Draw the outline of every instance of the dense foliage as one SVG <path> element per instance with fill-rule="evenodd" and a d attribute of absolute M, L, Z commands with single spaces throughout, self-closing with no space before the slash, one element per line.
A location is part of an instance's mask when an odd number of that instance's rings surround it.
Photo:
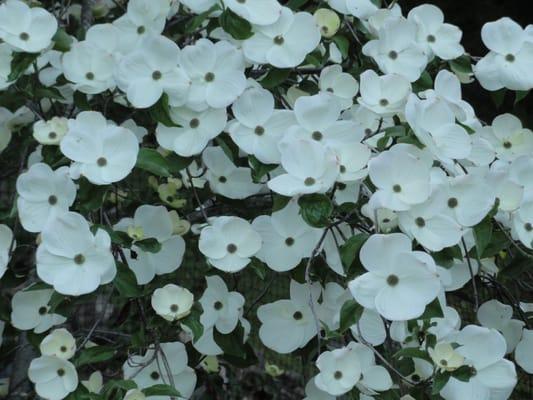
<path fill-rule="evenodd" d="M 404 12 L 397 0 L 136 0 L 32 1 L 6 0 L 0 6 L 0 397 L 56 400 L 279 399 L 395 399 L 494 400 L 532 397 L 527 374 L 533 374 L 533 304 L 527 300 L 533 288 L 533 133 L 515 113 L 503 113 L 483 122 L 462 95 L 462 86 L 478 82 L 498 106 L 509 95 L 518 106 L 533 86 L 533 24 L 524 28 L 507 16 L 485 24 L 480 35 L 487 50 L 471 56 L 461 46 L 462 34 L 435 5 L 423 4 Z"/>

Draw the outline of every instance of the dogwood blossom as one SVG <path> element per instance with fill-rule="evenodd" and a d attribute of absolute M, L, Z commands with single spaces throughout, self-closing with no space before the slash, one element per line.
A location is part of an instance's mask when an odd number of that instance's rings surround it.
<path fill-rule="evenodd" d="M 167 274 L 177 269 L 181 264 L 185 251 L 185 242 L 181 236 L 173 234 L 173 224 L 168 210 L 163 206 L 141 205 L 135 212 L 133 218 L 123 218 L 116 224 L 114 228 L 119 231 L 126 232 L 136 240 L 141 241 L 149 238 L 156 239 L 161 247 L 158 252 L 152 252 L 144 249 L 134 241 L 131 249 L 125 251 L 125 256 L 129 267 L 134 273 L 138 283 L 143 284 L 150 282 L 157 275 Z"/>
<path fill-rule="evenodd" d="M 52 285 L 57 292 L 64 294 L 76 296 L 93 292 L 98 286 L 111 282 L 116 274 L 115 261 L 110 249 L 111 241 L 107 232 L 99 228 L 94 235 L 91 231 L 88 222 L 79 214 L 72 212 L 67 212 L 58 216 L 53 220 L 46 224 L 41 233 L 42 240 L 37 250 L 36 256 L 37 272 L 40 279 Z"/>
<path fill-rule="evenodd" d="M 38 232 L 44 229 L 47 222 L 52 220 L 59 214 L 66 212 L 74 202 L 76 195 L 76 189 L 75 185 L 69 176 L 69 171 L 68 167 L 62 167 L 54 171 L 46 164 L 42 163 L 38 163 L 31 166 L 28 171 L 20 175 L 17 181 L 17 191 L 19 195 L 17 202 L 18 211 L 22 226 L 28 231 L 33 232 Z"/>
<path fill-rule="evenodd" d="M 259 63 L 263 64 L 268 63 L 278 68 L 288 68 L 295 67 L 303 62 L 307 54 L 311 52 L 318 46 L 321 37 L 319 28 L 314 18 L 310 13 L 304 12 L 293 13 L 288 7 L 282 7 L 281 11 L 281 15 L 276 22 L 266 26 L 260 25 L 254 27 L 255 32 L 253 36 L 242 43 L 244 55 L 255 63 Z"/>
<path fill-rule="evenodd" d="M 0 228 L 0 278 L 3 276 L 7 269 L 7 266 L 9 262 L 10 254 L 11 249 L 13 244 L 13 233 L 9 227 L 1 223 Z"/>
<path fill-rule="evenodd" d="M 404 234 L 395 233 L 387 235 L 379 234 L 372 235 L 363 246 L 360 254 L 361 262 L 368 271 L 349 283 L 349 287 L 356 301 L 365 307 L 376 309 L 384 318 L 392 320 L 406 320 L 416 318 L 422 315 L 426 305 L 435 299 L 440 289 L 440 282 L 436 274 L 436 267 L 432 258 L 424 252 L 412 251 L 410 241 Z M 400 256 L 403 261 L 401 265 L 395 263 Z"/>
<path fill-rule="evenodd" d="M 201 230 L 199 244 L 199 249 L 213 266 L 225 272 L 236 272 L 244 268 L 251 261 L 250 257 L 254 256 L 261 248 L 261 237 L 246 220 L 238 217 L 233 217 L 225 216 L 214 219 L 210 225 Z"/>
<path fill-rule="evenodd" d="M 11 324 L 18 329 L 25 330 L 34 330 L 35 333 L 43 333 L 55 325 L 59 325 L 65 322 L 66 318 L 58 314 L 49 312 L 51 307 L 48 304 L 54 291 L 50 289 L 43 289 L 41 290 L 34 290 L 18 291 L 13 297 L 11 301 L 12 312 L 11 313 Z"/>
<path fill-rule="evenodd" d="M 44 355 L 31 361 L 28 371 L 28 377 L 35 385 L 35 390 L 39 396 L 52 400 L 61 400 L 74 391 L 78 385 L 78 374 L 73 364 L 66 360 L 59 357 Z"/>
<path fill-rule="evenodd" d="M 43 8 L 39 7 L 31 7 L 22 1 L 16 0 L 7 0 L 4 4 L 0 5 L 0 39 L 12 46 L 19 51 L 37 53 L 49 46 L 52 38 L 56 32 L 58 25 L 57 21 L 53 15 Z"/>
<path fill-rule="evenodd" d="M 194 299 L 192 293 L 185 288 L 172 284 L 168 284 L 163 287 L 156 289 L 152 295 L 151 302 L 152 306 L 158 315 L 159 315 L 168 321 L 172 321 L 186 317 L 190 312 Z"/>
<path fill-rule="evenodd" d="M 134 167 L 139 149 L 139 145 L 136 136 L 128 129 L 108 124 L 102 114 L 92 111 L 81 112 L 74 120 L 69 120 L 69 131 L 60 144 L 61 153 L 74 161 L 70 168 L 71 177 L 75 179 L 83 176 L 95 184 L 103 185 L 118 181 L 127 176 Z"/>

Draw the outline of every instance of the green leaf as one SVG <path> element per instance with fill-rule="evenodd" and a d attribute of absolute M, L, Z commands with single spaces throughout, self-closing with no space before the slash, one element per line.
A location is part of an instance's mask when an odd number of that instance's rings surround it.
<path fill-rule="evenodd" d="M 418 318 L 416 319 L 422 319 L 443 318 L 444 314 L 438 298 L 435 298 L 432 302 L 427 305 L 423 314 Z"/>
<path fill-rule="evenodd" d="M 294 11 L 300 11 L 301 7 L 305 5 L 305 4 L 309 2 L 309 0 L 289 0 L 287 4 L 287 8 L 288 7 Z"/>
<path fill-rule="evenodd" d="M 193 337 L 193 341 L 196 342 L 203 334 L 204 329 L 202 324 L 200 322 L 200 318 L 201 312 L 198 308 L 193 307 L 190 314 L 184 318 L 180 320 L 181 324 L 186 326 L 192 331 Z"/>
<path fill-rule="evenodd" d="M 230 34 L 234 39 L 239 40 L 245 40 L 253 36 L 252 26 L 251 26 L 250 22 L 236 14 L 228 8 L 226 8 L 219 17 L 219 21 L 220 25 L 224 31 Z"/>
<path fill-rule="evenodd" d="M 44 98 L 58 100 L 64 100 L 63 96 L 57 88 L 51 87 L 46 87 L 42 85 L 38 85 L 35 89 L 34 91 L 34 95 L 36 99 L 42 99 Z"/>
<path fill-rule="evenodd" d="M 480 259 L 491 240 L 493 228 L 492 222 L 491 218 L 485 218 L 484 220 L 473 228 L 474 239 L 475 239 L 477 255 Z"/>
<path fill-rule="evenodd" d="M 67 33 L 63 28 L 59 28 L 56 32 L 52 39 L 54 43 L 54 45 L 53 49 L 62 52 L 66 52 L 70 50 L 71 45 L 73 41 L 72 37 L 69 35 Z"/>
<path fill-rule="evenodd" d="M 345 332 L 352 326 L 358 322 L 361 317 L 365 307 L 362 306 L 354 300 L 350 299 L 345 302 L 342 307 L 340 313 L 340 325 L 339 330 L 341 334 Z"/>
<path fill-rule="evenodd" d="M 158 151 L 148 148 L 141 148 L 138 154 L 137 162 L 136 167 L 149 172 L 157 176 L 164 177 L 168 177 L 173 176 L 171 172 L 172 168 L 167 159 L 161 155 Z"/>
<path fill-rule="evenodd" d="M 505 96 L 508 90 L 504 88 L 499 90 L 491 92 L 490 95 L 497 109 L 499 109 L 502 105 L 505 99 Z"/>
<path fill-rule="evenodd" d="M 77 357 L 76 356 L 75 362 L 76 368 L 84 365 L 97 363 L 109 360 L 113 357 L 116 351 L 113 347 L 109 346 L 96 346 L 94 347 L 86 348 L 82 349 Z"/>
<path fill-rule="evenodd" d="M 249 344 L 244 343 L 244 329 L 240 323 L 240 321 L 234 331 L 228 334 L 222 334 L 215 329 L 213 331 L 213 336 L 216 343 L 224 351 L 223 359 L 235 366 L 243 368 L 257 363 L 257 358 L 252 348 Z"/>
<path fill-rule="evenodd" d="M 414 92 L 418 92 L 429 89 L 433 88 L 433 80 L 430 74 L 426 71 L 424 71 L 418 80 L 412 84 L 413 86 L 413 90 Z"/>
<path fill-rule="evenodd" d="M 7 78 L 8 82 L 17 80 L 18 78 L 22 76 L 37 58 L 40 53 L 29 53 L 15 52 L 11 61 L 11 70 Z"/>
<path fill-rule="evenodd" d="M 115 399 L 124 397 L 124 393 L 129 390 L 137 388 L 137 386 L 135 382 L 131 380 L 110 380 L 105 384 L 100 392 L 101 394 L 105 395 L 106 399 Z M 115 397 L 112 396 L 115 395 Z"/>
<path fill-rule="evenodd" d="M 464 55 L 456 59 L 449 61 L 449 65 L 451 70 L 455 73 L 461 75 L 468 75 L 472 73 L 473 72 L 472 67 L 472 65 L 470 57 L 466 55 Z"/>
<path fill-rule="evenodd" d="M 124 264 L 117 262 L 117 274 L 113 282 L 114 285 L 117 289 L 121 296 L 128 298 L 134 298 L 142 296 L 142 291 L 137 282 L 135 275 L 131 269 Z"/>
<path fill-rule="evenodd" d="M 448 372 L 438 372 L 435 376 L 433 380 L 432 390 L 432 394 L 435 395 L 439 394 L 440 392 L 448 382 L 452 375 Z"/>
<path fill-rule="evenodd" d="M 109 235 L 111 239 L 112 243 L 119 245 L 119 246 L 129 248 L 133 241 L 131 237 L 129 237 L 127 233 L 122 231 L 115 231 L 109 226 L 98 224 L 92 224 L 91 229 L 94 235 L 98 229 L 102 229 L 106 231 Z"/>
<path fill-rule="evenodd" d="M 142 250 L 146 252 L 154 253 L 158 253 L 161 249 L 161 244 L 157 239 L 153 238 L 146 238 L 148 239 L 138 240 L 140 241 L 135 241 L 134 244 Z"/>
<path fill-rule="evenodd" d="M 168 96 L 165 92 L 158 101 L 152 106 L 148 110 L 150 115 L 152 119 L 168 127 L 180 127 L 180 125 L 175 123 L 172 119 L 170 115 L 170 107 L 168 103 Z"/>
<path fill-rule="evenodd" d="M 525 98 L 529 93 L 529 91 L 516 91 L 515 94 L 515 99 L 514 104 L 515 106 Z"/>
<path fill-rule="evenodd" d="M 349 41 L 345 36 L 338 34 L 331 39 L 335 43 L 343 58 L 347 58 L 349 54 L 350 41 L 349 43 Z"/>
<path fill-rule="evenodd" d="M 351 275 L 348 273 L 352 270 L 352 266 L 355 260 L 358 260 L 359 251 L 368 238 L 368 234 L 361 233 L 356 235 L 349 238 L 345 243 L 340 246 L 339 251 L 344 270 L 347 275 Z"/>
<path fill-rule="evenodd" d="M 98 209 L 103 205 L 106 194 L 110 186 L 104 185 L 94 185 L 87 180 L 87 179 L 83 177 L 78 181 L 79 187 L 77 197 L 78 207 L 79 211 L 86 212 L 94 211 Z"/>
<path fill-rule="evenodd" d="M 417 358 L 422 359 L 431 363 L 433 363 L 432 359 L 431 358 L 427 352 L 418 348 L 414 347 L 407 347 L 400 350 L 394 354 L 394 358 Z"/>
<path fill-rule="evenodd" d="M 275 194 L 274 193 L 273 198 L 272 212 L 275 212 L 280 210 L 284 208 L 290 202 L 291 198 L 292 197 L 288 197 L 280 195 Z"/>
<path fill-rule="evenodd" d="M 158 384 L 142 389 L 142 391 L 146 397 L 153 396 L 166 396 L 179 397 L 180 395 L 179 391 L 178 391 L 173 387 L 169 385 L 165 384 Z"/>
<path fill-rule="evenodd" d="M 451 376 L 463 382 L 468 382 L 475 374 L 475 369 L 467 365 L 464 365 L 451 372 Z"/>
<path fill-rule="evenodd" d="M 259 279 L 264 280 L 267 275 L 269 270 L 265 263 L 262 262 L 258 259 L 254 257 L 249 265 L 249 266 L 259 278 Z"/>
<path fill-rule="evenodd" d="M 258 82 L 266 89 L 273 89 L 282 84 L 289 76 L 292 70 L 288 69 L 279 69 L 273 68 Z"/>
<path fill-rule="evenodd" d="M 87 96 L 86 94 L 78 91 L 75 91 L 73 95 L 73 99 L 75 106 L 81 110 L 82 111 L 87 111 L 91 110 L 91 107 L 88 101 Z"/>
<path fill-rule="evenodd" d="M 252 178 L 255 183 L 260 183 L 262 178 L 266 175 L 271 171 L 279 166 L 275 164 L 264 164 L 259 161 L 255 156 L 249 154 L 248 158 L 248 162 L 252 168 Z"/>
<path fill-rule="evenodd" d="M 184 31 L 186 33 L 191 33 L 198 29 L 209 16 L 215 11 L 219 10 L 221 8 L 220 7 L 217 3 L 207 10 L 197 15 L 192 18 L 185 24 Z"/>
<path fill-rule="evenodd" d="M 320 228 L 328 226 L 330 221 L 330 217 L 333 211 L 333 205 L 330 199 L 325 194 L 308 194 L 310 195 L 305 195 L 299 198 L 298 203 L 300 207 L 300 213 L 307 224 L 313 227 Z"/>

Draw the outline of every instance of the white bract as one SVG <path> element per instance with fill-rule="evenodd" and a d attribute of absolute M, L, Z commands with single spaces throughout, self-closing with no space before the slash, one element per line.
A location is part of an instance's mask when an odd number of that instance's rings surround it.
<path fill-rule="evenodd" d="M 68 130 L 68 120 L 63 117 L 54 117 L 48 121 L 40 120 L 36 122 L 33 126 L 33 136 L 40 144 L 47 145 L 58 145 L 61 141 L 63 137 L 67 134 Z"/>
<path fill-rule="evenodd" d="M 482 27 L 481 34 L 483 42 L 490 51 L 476 64 L 474 69 L 475 75 L 485 90 L 495 91 L 505 87 L 512 90 L 528 90 L 533 87 L 533 78 L 529 72 L 533 66 L 533 40 L 531 40 L 530 26 L 524 30 L 519 24 L 506 16 L 496 21 L 487 23 Z"/>
<path fill-rule="evenodd" d="M 171 108 L 170 113 L 172 120 L 180 127 L 170 127 L 163 124 L 159 123 L 156 130 L 156 135 L 159 145 L 166 149 L 171 150 L 182 156 L 187 157 L 201 153 L 211 139 L 213 139 L 217 136 L 224 130 L 227 120 L 226 110 L 209 108 L 203 111 L 198 112 L 185 108 Z"/>
<path fill-rule="evenodd" d="M 62 359 L 67 360 L 73 357 L 76 351 L 76 343 L 74 338 L 70 332 L 63 328 L 54 330 L 45 337 L 40 344 L 39 348 L 43 356 L 54 356 Z"/>
<path fill-rule="evenodd" d="M 389 19 L 379 31 L 379 38 L 367 42 L 363 47 L 363 54 L 373 58 L 382 72 L 388 74 L 393 73 L 401 75 L 411 82 L 415 81 L 419 78 L 427 64 L 427 57 L 424 47 L 417 42 L 417 25 L 413 22 L 409 21 L 402 17 Z"/>
<path fill-rule="evenodd" d="M 356 301 L 365 307 L 375 309 L 385 318 L 391 320 L 407 320 L 419 317 L 424 312 L 425 306 L 435 299 L 440 289 L 440 282 L 437 276 L 435 263 L 429 255 L 423 252 L 411 250 L 411 241 L 403 234 L 396 233 L 387 235 L 378 234 L 371 236 L 361 249 L 360 256 L 362 264 L 369 271 L 349 282 L 349 288 Z M 397 263 L 399 259 L 403 260 L 401 264 Z"/>
<path fill-rule="evenodd" d="M 210 264 L 219 269 L 226 272 L 236 272 L 241 270 L 250 263 L 252 257 L 260 250 L 262 243 L 261 237 L 246 220 L 238 217 L 233 217 L 226 216 L 215 218 L 210 225 L 202 229 L 199 242 L 199 249 L 207 258 Z"/>
<path fill-rule="evenodd" d="M 207 39 L 199 39 L 194 45 L 190 45 L 182 49 L 179 59 L 181 66 L 191 81 L 191 86 L 186 105 L 195 110 L 204 110 L 209 107 L 216 108 L 224 108 L 233 103 L 246 87 L 246 78 L 244 74 L 245 63 L 242 52 L 227 41 L 221 41 L 214 43 Z"/>
<path fill-rule="evenodd" d="M 299 194 L 320 193 L 324 193 L 332 187 L 339 173 L 339 162 L 334 151 L 325 147 L 316 141 L 307 139 L 295 139 L 288 142 L 281 147 L 281 164 L 287 173 L 279 175 L 268 182 L 268 187 L 275 192 L 287 196 L 293 196 Z"/>
<path fill-rule="evenodd" d="M 278 300 L 274 302 L 260 306 L 257 311 L 257 316 L 261 324 L 259 332 L 259 336 L 263 344 L 269 348 L 279 353 L 286 354 L 303 347 L 317 334 L 317 330 L 310 303 L 316 304 L 318 298 L 320 294 L 320 286 L 316 283 L 310 288 L 291 279 L 290 288 L 290 299 Z"/>
<path fill-rule="evenodd" d="M 99 185 L 103 185 L 122 180 L 130 173 L 136 162 L 139 146 L 137 139 L 134 133 L 127 129 L 109 124 L 101 113 L 90 111 L 79 113 L 75 120 L 69 120 L 69 132 L 61 142 L 60 147 L 62 153 L 73 161 L 70 170 L 71 177 L 77 179 L 83 176 L 93 183 Z"/>
<path fill-rule="evenodd" d="M 50 313 L 50 307 L 48 304 L 54 291 L 50 289 L 36 290 L 29 290 L 23 291 L 18 291 L 13 297 L 11 301 L 11 324 L 18 329 L 23 330 L 34 330 L 35 333 L 43 333 L 55 325 L 63 324 L 67 318 L 55 313 Z"/>
<path fill-rule="evenodd" d="M 69 176 L 69 171 L 68 167 L 62 167 L 54 171 L 46 164 L 42 163 L 38 163 L 31 166 L 28 171 L 20 175 L 17 181 L 17 192 L 19 196 L 17 200 L 18 211 L 22 226 L 28 231 L 33 232 L 38 232 L 42 231 L 48 221 L 53 220 L 56 216 L 69 210 L 69 208 L 74 202 L 76 195 L 76 189 L 75 185 Z"/>
<path fill-rule="evenodd" d="M 229 122 L 227 129 L 233 141 L 245 152 L 253 155 L 261 162 L 267 164 L 280 163 L 280 152 L 277 145 L 285 133 L 290 127 L 296 124 L 294 113 L 289 110 L 274 110 L 274 97 L 270 92 L 264 89 L 254 87 L 250 87 L 233 103 L 232 109 L 235 119 Z"/>
<path fill-rule="evenodd" d="M 146 35 L 139 44 L 138 48 L 124 57 L 117 66 L 116 78 L 119 88 L 124 91 L 129 102 L 136 108 L 147 108 L 156 103 L 164 93 L 168 95 L 168 103 L 174 106 L 182 106 L 187 100 L 191 84 L 189 77 L 178 65 L 180 57 L 180 50 L 174 42 L 160 35 Z"/>
<path fill-rule="evenodd" d="M 69 393 L 74 392 L 78 384 L 78 377 L 77 372 L 73 364 L 66 360 L 55 356 L 44 355 L 31 361 L 28 371 L 28 377 L 35 385 L 35 389 L 38 395 L 49 400 L 60 400 L 66 397 Z"/>
<path fill-rule="evenodd" d="M 205 329 L 213 328 L 223 334 L 227 334 L 233 331 L 236 327 L 243 312 L 243 307 L 245 300 L 243 296 L 237 292 L 229 292 L 225 282 L 218 276 L 214 275 L 206 277 L 207 287 L 199 301 L 202 306 L 203 312 L 200 317 L 200 321 Z"/>
<path fill-rule="evenodd" d="M 97 229 L 95 235 L 91 232 L 88 222 L 79 214 L 72 212 L 68 212 L 57 216 L 44 227 L 41 234 L 42 241 L 37 250 L 36 256 L 37 272 L 39 278 L 53 286 L 56 291 L 63 294 L 77 296 L 93 292 L 98 286 L 111 282 L 116 274 L 115 260 L 111 252 L 111 241 L 108 233 L 102 229 Z"/>
<path fill-rule="evenodd" d="M 279 272 L 290 270 L 297 266 L 302 259 L 310 255 L 313 249 L 318 242 L 322 233 L 320 229 L 313 228 L 307 225 L 299 214 L 299 208 L 296 201 L 291 201 L 288 205 L 281 210 L 275 212 L 270 216 L 263 215 L 258 217 L 253 221 L 252 226 L 261 236 L 262 240 L 262 247 L 256 255 L 257 258 L 264 262 L 273 270 Z"/>
<path fill-rule="evenodd" d="M 19 51 L 33 53 L 37 53 L 49 46 L 52 38 L 56 32 L 58 25 L 56 18 L 43 8 L 39 7 L 30 8 L 27 4 L 22 1 L 16 0 L 7 0 L 4 4 L 0 5 L 0 39 L 12 46 Z"/>
<path fill-rule="evenodd" d="M 152 307 L 156 313 L 168 321 L 174 321 L 185 317 L 189 314 L 193 304 L 194 298 L 191 292 L 185 288 L 172 284 L 168 284 L 163 287 L 156 289 L 152 295 L 151 302 Z"/>
<path fill-rule="evenodd" d="M 321 37 L 320 30 L 314 18 L 310 13 L 304 12 L 293 13 L 288 7 L 282 7 L 281 15 L 277 21 L 270 25 L 259 25 L 254 27 L 254 35 L 250 38 L 244 41 L 242 45 L 244 54 L 247 58 L 256 63 L 264 64 L 269 63 L 278 68 L 290 68 L 295 67 L 302 63 L 307 55 L 315 49 L 318 45 Z"/>
<path fill-rule="evenodd" d="M 182 237 L 173 233 L 173 225 L 170 214 L 166 208 L 162 206 L 142 205 L 135 212 L 133 218 L 123 218 L 116 224 L 114 228 L 119 231 L 125 232 L 134 239 L 131 249 L 125 251 L 125 256 L 129 267 L 134 273 L 139 284 L 145 284 L 151 281 L 157 275 L 167 274 L 177 269 L 181 264 L 185 251 L 185 243 Z M 145 248 L 134 242 L 144 240 L 145 239 L 155 239 L 160 246 L 159 250 L 155 252 Z"/>

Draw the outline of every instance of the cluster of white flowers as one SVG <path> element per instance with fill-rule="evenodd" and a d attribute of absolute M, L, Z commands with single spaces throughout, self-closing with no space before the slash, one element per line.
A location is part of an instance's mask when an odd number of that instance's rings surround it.
<path fill-rule="evenodd" d="M 396 2 L 382 8 L 376 0 L 331 0 L 320 2 L 263 0 L 164 0 L 99 1 L 90 9 L 58 2 L 47 10 L 20 0 L 8 0 L 0 5 L 0 157 L 8 159 L 15 190 L 0 214 L 0 288 L 12 304 L 5 314 L 0 301 L 0 347 L 4 331 L 27 331 L 42 354 L 31 361 L 27 374 L 39 397 L 51 400 L 92 393 L 99 399 L 189 399 L 195 392 L 208 397 L 217 383 L 204 374 L 220 374 L 226 386 L 229 374 L 226 369 L 251 366 L 265 347 L 280 354 L 299 354 L 314 375 L 305 386 L 305 400 L 334 399 L 349 393 L 361 399 L 386 399 L 426 392 L 447 400 L 504 400 L 510 397 L 521 373 L 533 374 L 533 322 L 528 305 L 504 286 L 517 269 L 528 280 L 533 248 L 533 133 L 512 113 L 497 114 L 490 124 L 478 118 L 474 109 L 462 96 L 462 85 L 476 81 L 487 91 L 517 90 L 516 104 L 533 85 L 533 24 L 524 28 L 507 17 L 485 24 L 480 35 L 490 53 L 481 58 L 464 54 L 461 29 L 446 22 L 441 9 L 424 3 L 405 14 Z M 82 303 L 92 303 L 97 318 L 88 330 L 76 318 Z M 475 319 L 462 317 L 459 298 L 475 311 Z M 245 276 L 254 281 L 254 290 L 246 291 L 239 284 Z M 272 296 L 269 289 L 278 281 L 286 295 Z M 111 365 L 97 372 L 99 363 Z"/>

